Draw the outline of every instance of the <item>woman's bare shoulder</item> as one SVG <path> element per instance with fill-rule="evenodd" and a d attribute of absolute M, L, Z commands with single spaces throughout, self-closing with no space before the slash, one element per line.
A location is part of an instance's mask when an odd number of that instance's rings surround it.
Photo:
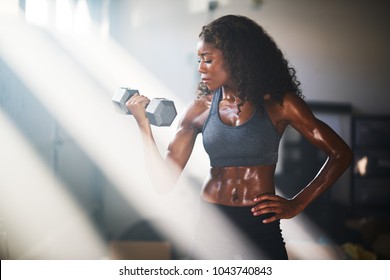
<path fill-rule="evenodd" d="M 212 99 L 213 94 L 209 94 L 207 95 L 203 95 L 192 101 L 191 101 L 187 107 L 186 112 L 191 114 L 195 114 L 196 115 L 201 114 L 209 109 L 211 105 Z"/>
<path fill-rule="evenodd" d="M 182 124 L 186 126 L 193 126 L 199 128 L 197 129 L 202 128 L 204 123 L 207 118 L 209 110 L 211 106 L 212 98 L 213 94 L 209 94 L 200 97 L 190 102 L 185 110 Z"/>
<path fill-rule="evenodd" d="M 265 104 L 272 121 L 277 128 L 279 132 L 282 132 L 290 122 L 294 119 L 299 118 L 300 114 L 309 111 L 308 107 L 305 101 L 299 96 L 293 93 L 289 92 L 285 93 L 281 102 L 275 101 L 269 96 L 271 95 L 265 96 Z"/>

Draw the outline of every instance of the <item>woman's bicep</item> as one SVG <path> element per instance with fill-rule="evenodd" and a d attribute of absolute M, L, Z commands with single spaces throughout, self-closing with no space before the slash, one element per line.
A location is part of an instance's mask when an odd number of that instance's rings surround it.
<path fill-rule="evenodd" d="M 174 137 L 169 146 L 167 153 L 166 158 L 176 163 L 179 168 L 183 170 L 187 163 L 192 153 L 195 143 L 197 136 L 201 131 L 205 121 L 208 115 L 208 110 L 210 106 L 210 96 L 203 98 L 197 99 L 190 103 L 186 109 L 181 120 L 179 121 L 179 125 Z"/>
<path fill-rule="evenodd" d="M 182 170 L 186 165 L 188 161 L 193 150 L 196 139 L 200 131 L 201 123 L 198 119 L 202 119 L 201 117 L 204 110 L 201 110 L 200 101 L 194 101 L 187 107 L 184 113 L 182 118 L 179 122 L 178 128 L 175 134 L 173 139 L 170 143 L 168 147 L 166 158 L 172 161 Z"/>
<path fill-rule="evenodd" d="M 286 109 L 287 110 L 286 114 L 288 123 L 298 131 L 304 137 L 315 146 L 324 151 L 326 154 L 331 155 L 339 152 L 346 149 L 349 149 L 343 139 L 330 127 L 322 121 L 316 118 L 306 103 L 302 100 L 297 99 L 293 99 L 288 102 Z"/>
<path fill-rule="evenodd" d="M 166 156 L 167 159 L 173 161 L 182 171 L 187 163 L 193 150 L 194 144 L 198 133 L 197 133 L 196 129 L 190 127 L 180 126 L 170 144 L 169 144 Z"/>

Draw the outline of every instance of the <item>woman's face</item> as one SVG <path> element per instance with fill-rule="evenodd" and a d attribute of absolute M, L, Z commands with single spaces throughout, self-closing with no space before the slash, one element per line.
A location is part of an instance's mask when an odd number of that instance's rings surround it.
<path fill-rule="evenodd" d="M 207 86 L 209 90 L 213 91 L 223 86 L 229 86 L 229 76 L 225 69 L 224 65 L 224 61 L 222 51 L 216 48 L 212 45 L 201 40 L 200 40 L 197 45 L 198 56 L 199 60 L 198 70 L 201 75 L 201 79 L 203 83 Z"/>

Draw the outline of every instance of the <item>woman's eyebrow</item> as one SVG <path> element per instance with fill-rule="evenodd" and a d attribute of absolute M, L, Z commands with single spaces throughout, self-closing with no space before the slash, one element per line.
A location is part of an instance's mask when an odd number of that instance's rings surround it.
<path fill-rule="evenodd" d="M 198 53 L 198 57 L 199 56 L 203 57 L 207 55 L 211 55 L 213 54 L 209 52 L 205 52 L 203 53 Z"/>

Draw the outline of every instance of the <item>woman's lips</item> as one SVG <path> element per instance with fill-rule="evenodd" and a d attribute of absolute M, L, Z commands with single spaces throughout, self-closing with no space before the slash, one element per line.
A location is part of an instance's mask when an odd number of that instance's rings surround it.
<path fill-rule="evenodd" d="M 210 79 L 206 78 L 202 78 L 202 82 L 206 84 L 209 83 Z"/>

